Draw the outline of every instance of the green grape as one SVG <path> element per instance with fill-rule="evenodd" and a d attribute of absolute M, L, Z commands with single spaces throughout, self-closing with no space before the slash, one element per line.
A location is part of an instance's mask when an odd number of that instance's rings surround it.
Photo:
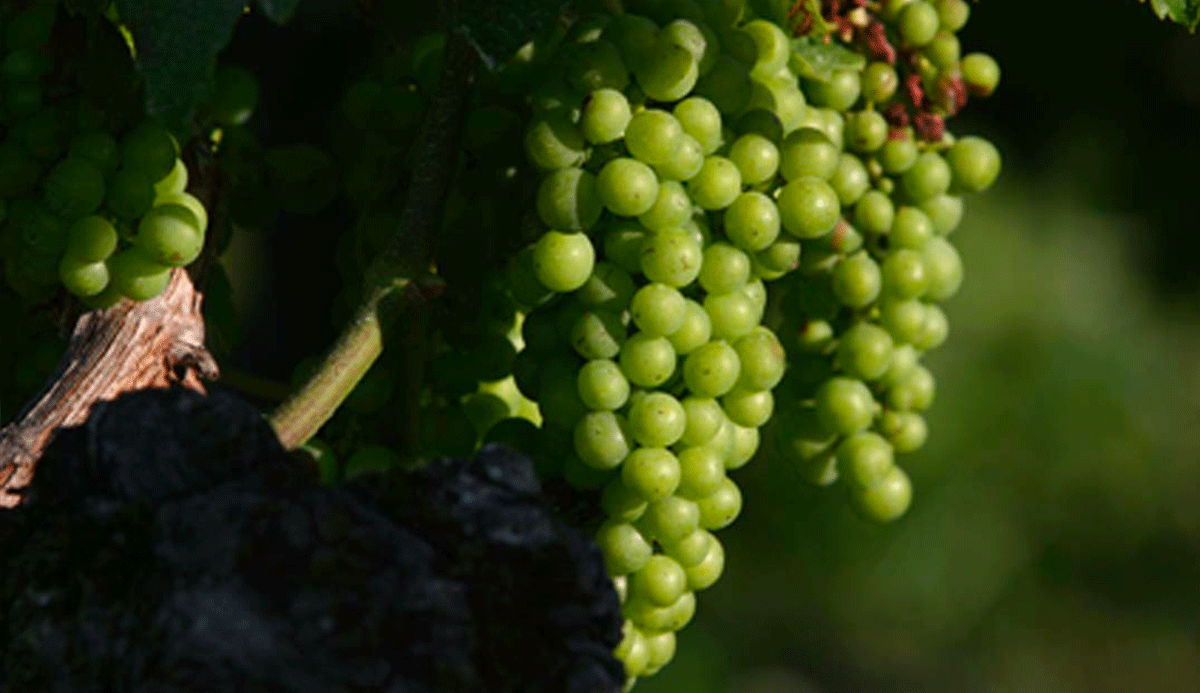
<path fill-rule="evenodd" d="M 861 79 L 860 74 L 857 70 L 849 69 L 833 69 L 828 81 L 804 79 L 804 92 L 812 104 L 838 111 L 848 110 L 859 98 L 861 91 Z M 801 74 L 802 70 L 796 69 L 797 74 Z"/>
<path fill-rule="evenodd" d="M 533 163 L 545 169 L 552 170 L 575 166 L 583 162 L 586 151 L 586 143 L 582 133 L 566 114 L 560 111 L 542 112 L 532 121 L 525 134 L 524 143 L 526 154 Z"/>
<path fill-rule="evenodd" d="M 939 195 L 928 199 L 921 203 L 920 207 L 930 219 L 935 233 L 942 236 L 946 236 L 955 230 L 961 222 L 964 209 L 962 197 L 946 195 Z"/>
<path fill-rule="evenodd" d="M 817 416 L 828 432 L 841 435 L 849 435 L 866 429 L 873 419 L 878 406 L 866 385 L 860 380 L 840 376 L 829 379 L 818 388 L 815 398 Z"/>
<path fill-rule="evenodd" d="M 112 176 L 107 187 L 105 202 L 106 208 L 122 220 L 131 221 L 140 217 L 150 209 L 155 200 L 154 182 L 149 175 L 140 169 L 130 168 L 122 168 Z"/>
<path fill-rule="evenodd" d="M 628 72 L 617 47 L 607 40 L 599 39 L 575 45 L 568 56 L 565 68 L 570 85 L 579 92 L 588 93 L 600 89 L 622 90 L 629 84 Z"/>
<path fill-rule="evenodd" d="M 157 197 L 154 204 L 158 206 L 173 204 L 183 206 L 192 212 L 198 223 L 199 230 L 203 233 L 208 228 L 208 216 L 207 211 L 203 204 L 195 197 L 185 192 L 173 192 L 161 194 Z"/>
<path fill-rule="evenodd" d="M 801 247 L 798 241 L 786 238 L 777 240 L 766 248 L 756 253 L 753 258 L 755 274 L 762 276 L 762 271 L 766 270 L 781 276 L 797 268 L 801 257 Z M 773 277 L 763 277 L 769 279 Z"/>
<path fill-rule="evenodd" d="M 916 365 L 906 376 L 894 384 L 887 394 L 887 403 L 890 408 L 902 411 L 923 411 L 932 405 L 936 392 L 935 381 L 931 373 L 924 366 Z"/>
<path fill-rule="evenodd" d="M 695 591 L 700 591 L 712 586 L 718 580 L 724 569 L 725 556 L 722 544 L 715 537 L 710 543 L 709 552 L 697 565 L 685 568 L 687 579 L 688 589 Z"/>
<path fill-rule="evenodd" d="M 848 329 L 842 334 L 838 348 L 838 360 L 843 371 L 849 376 L 863 380 L 875 380 L 884 375 L 890 367 L 893 353 L 893 341 L 891 335 L 884 329 L 867 322 L 859 322 Z"/>
<path fill-rule="evenodd" d="M 697 175 L 703 166 L 705 158 L 700 144 L 691 136 L 685 133 L 682 137 L 675 153 L 668 162 L 653 167 L 660 180 L 682 182 L 689 181 Z"/>
<path fill-rule="evenodd" d="M 702 288 L 710 294 L 721 294 L 730 292 L 744 285 L 749 281 L 750 269 L 750 259 L 744 252 L 733 246 L 725 243 L 714 243 L 704 251 L 701 269 L 698 280 Z"/>
<path fill-rule="evenodd" d="M 782 227 L 793 235 L 801 239 L 818 238 L 832 231 L 840 217 L 840 203 L 836 193 L 824 180 L 810 176 L 793 179 L 779 191 L 778 204 Z"/>
<path fill-rule="evenodd" d="M 700 243 L 686 231 L 679 229 L 669 229 L 654 234 L 645 239 L 642 244 L 640 256 L 640 269 L 648 280 L 665 284 L 677 288 L 682 288 L 692 283 L 698 276 L 702 263 L 702 252 Z"/>
<path fill-rule="evenodd" d="M 696 62 L 698 74 L 706 74 L 711 68 L 720 52 L 715 40 L 715 35 L 701 27 L 686 19 L 676 19 L 662 27 L 658 40 L 672 43 L 685 49 L 692 55 Z"/>
<path fill-rule="evenodd" d="M 934 0 L 934 6 L 938 14 L 940 26 L 945 30 L 951 32 L 956 32 L 962 29 L 967 22 L 970 14 L 970 5 L 964 0 Z"/>
<path fill-rule="evenodd" d="M 660 34 L 659 38 L 641 63 L 634 65 L 638 84 L 648 97 L 656 101 L 665 102 L 674 102 L 688 95 L 696 85 L 699 77 L 699 63 L 694 55 L 686 48 L 677 44 Z"/>
<path fill-rule="evenodd" d="M 915 140 L 908 136 L 889 140 L 883 146 L 878 155 L 878 160 L 884 172 L 890 175 L 899 175 L 910 169 L 916 162 L 920 154 L 919 148 Z"/>
<path fill-rule="evenodd" d="M 740 363 L 736 350 L 725 341 L 713 341 L 695 350 L 685 358 L 683 367 L 684 381 L 692 395 L 700 397 L 719 397 L 732 389 L 737 382 L 740 372 Z"/>
<path fill-rule="evenodd" d="M 634 65 L 644 62 L 655 42 L 659 29 L 652 19 L 628 12 L 612 18 L 602 32 L 602 36 L 617 45 L 627 65 Z"/>
<path fill-rule="evenodd" d="M 653 548 L 636 528 L 629 523 L 609 520 L 596 531 L 595 539 L 603 554 L 609 575 L 614 576 L 626 575 L 636 572 L 645 566 L 653 554 Z"/>
<path fill-rule="evenodd" d="M 922 331 L 914 342 L 915 347 L 924 351 L 932 350 L 942 345 L 949 336 L 949 322 L 945 313 L 939 306 L 930 304 L 925 307 L 925 319 Z"/>
<path fill-rule="evenodd" d="M 917 207 L 902 206 L 896 211 L 892 227 L 889 234 L 889 247 L 904 248 L 919 250 L 933 237 L 934 231 L 932 223 L 926 214 Z"/>
<path fill-rule="evenodd" d="M 66 255 L 74 259 L 87 263 L 96 262 L 105 260 L 115 252 L 118 242 L 118 235 L 112 224 L 102 217 L 92 215 L 81 218 L 72 225 L 68 232 Z"/>
<path fill-rule="evenodd" d="M 834 190 L 843 206 L 854 205 L 870 188 L 870 177 L 866 168 L 858 157 L 851 154 L 842 153 L 839 157 L 837 166 L 828 182 Z"/>
<path fill-rule="evenodd" d="M 700 96 L 691 96 L 677 103 L 672 112 L 685 132 L 695 138 L 705 156 L 713 154 L 723 144 L 722 121 L 720 112 L 712 102 Z"/>
<path fill-rule="evenodd" d="M 646 638 L 648 653 L 647 663 L 643 674 L 649 676 L 658 672 L 673 659 L 677 647 L 674 629 L 668 629 L 663 632 Z"/>
<path fill-rule="evenodd" d="M 685 356 L 709 341 L 711 337 L 711 321 L 707 313 L 702 305 L 690 299 L 686 300 L 684 319 L 680 327 L 672 333 L 668 334 L 667 338 L 678 355 Z"/>
<path fill-rule="evenodd" d="M 727 208 L 741 192 L 742 178 L 737 166 L 730 159 L 719 156 L 711 156 L 706 158 L 700 170 L 687 184 L 687 191 L 692 200 L 701 208 L 712 211 Z"/>
<path fill-rule="evenodd" d="M 810 320 L 806 321 L 796 337 L 796 344 L 802 352 L 813 354 L 824 353 L 833 342 L 834 336 L 833 327 L 825 320 Z"/>
<path fill-rule="evenodd" d="M 550 172 L 543 179 L 538 189 L 536 203 L 540 218 L 549 228 L 574 231 L 590 229 L 598 220 L 603 210 L 603 203 L 598 191 L 596 177 L 586 170 L 577 168 L 565 168 Z"/>
<path fill-rule="evenodd" d="M 918 340 L 923 332 L 925 321 L 925 305 L 916 299 L 904 300 L 891 300 L 882 301 L 880 308 L 880 318 L 881 322 L 897 343 L 910 344 Z"/>
<path fill-rule="evenodd" d="M 171 268 L 157 262 L 139 247 L 135 246 L 112 255 L 107 261 L 109 274 L 113 287 L 122 295 L 136 301 L 148 300 L 157 296 L 164 291 L 170 280 Z"/>
<path fill-rule="evenodd" d="M 595 263 L 592 274 L 584 285 L 577 289 L 574 295 L 581 305 L 586 307 L 618 312 L 627 308 L 635 290 L 634 283 L 628 272 L 609 262 L 600 261 Z"/>
<path fill-rule="evenodd" d="M 854 496 L 858 508 L 867 518 L 881 522 L 892 521 L 903 515 L 911 503 L 912 495 L 911 481 L 905 472 L 898 466 L 893 466 L 882 479 L 870 487 L 857 491 Z"/>
<path fill-rule="evenodd" d="M 104 199 L 105 191 L 103 174 L 92 162 L 86 159 L 67 158 L 62 161 L 47 174 L 44 184 L 46 201 L 55 212 L 72 219 L 88 214 L 96 210 Z"/>
<path fill-rule="evenodd" d="M 617 220 L 605 231 L 603 241 L 605 257 L 616 266 L 630 274 L 641 274 L 641 255 L 644 243 L 649 235 L 644 227 L 637 223 L 627 220 Z"/>
<path fill-rule="evenodd" d="M 593 468 L 605 470 L 616 468 L 627 458 L 633 446 L 633 441 L 626 422 L 617 414 L 611 411 L 596 411 L 585 414 L 575 422 L 573 432 L 574 449 L 581 462 Z"/>
<path fill-rule="evenodd" d="M 604 206 L 614 213 L 623 216 L 638 216 L 648 211 L 656 202 L 659 192 L 659 183 L 653 170 L 648 166 L 634 159 L 619 157 L 611 160 L 603 166 L 596 181 L 596 189 Z"/>
<path fill-rule="evenodd" d="M 80 132 L 72 139 L 68 151 L 68 158 L 72 158 L 88 160 L 105 173 L 109 173 L 118 167 L 120 159 L 116 141 L 106 132 L 98 130 Z"/>
<path fill-rule="evenodd" d="M 958 67 L 960 61 L 961 51 L 960 42 L 952 32 L 946 31 L 939 31 L 925 47 L 922 52 L 925 57 L 929 59 L 934 66 L 943 71 L 949 71 Z"/>
<path fill-rule="evenodd" d="M 224 127 L 234 127 L 243 125 L 249 121 L 257 105 L 260 91 L 258 82 L 252 73 L 239 66 L 226 64 L 218 67 L 214 75 L 211 94 L 207 106 L 214 122 Z"/>
<path fill-rule="evenodd" d="M 675 542 L 695 532 L 699 527 L 700 514 L 696 502 L 673 495 L 650 503 L 638 524 L 645 529 L 650 537 L 661 544 Z"/>
<path fill-rule="evenodd" d="M 673 494 L 680 482 L 680 466 L 676 457 L 668 450 L 661 448 L 648 448 L 642 447 L 632 451 L 621 465 L 621 478 L 625 486 L 645 500 L 649 502 L 665 498 Z"/>
<path fill-rule="evenodd" d="M 625 375 L 631 384 L 641 387 L 656 387 L 666 382 L 675 371 L 677 357 L 670 341 L 663 337 L 638 332 L 629 337 L 621 349 L 618 361 Z"/>
<path fill-rule="evenodd" d="M 832 284 L 834 292 L 842 303 L 853 308 L 862 308 L 872 303 L 880 294 L 882 282 L 881 271 L 878 264 L 864 251 L 859 251 L 842 259 L 833 267 Z"/>
<path fill-rule="evenodd" d="M 969 54 L 963 57 L 960 66 L 963 79 L 968 89 L 974 94 L 985 96 L 991 95 L 997 87 L 1000 79 L 1000 69 L 998 63 L 989 55 L 977 52 Z"/>
<path fill-rule="evenodd" d="M 952 178 L 952 172 L 950 166 L 942 156 L 934 151 L 920 154 L 915 164 L 902 175 L 901 182 L 905 192 L 912 201 L 919 204 L 933 197 L 946 193 L 950 186 Z"/>
<path fill-rule="evenodd" d="M 686 424 L 686 414 L 680 402 L 666 392 L 648 392 L 632 398 L 628 416 L 629 426 L 632 434 L 639 444 L 646 447 L 667 447 L 677 442 L 682 435 Z"/>
<path fill-rule="evenodd" d="M 685 133 L 679 121 L 669 112 L 652 108 L 635 113 L 626 128 L 625 139 L 626 146 L 633 157 L 647 164 L 654 165 L 666 164 L 675 154 Z"/>
<path fill-rule="evenodd" d="M 960 256 L 951 243 L 942 237 L 934 237 L 929 240 L 921 250 L 928 279 L 928 283 L 923 296 L 936 301 L 943 301 L 953 296 L 960 288 L 963 277 L 963 270 Z"/>
<path fill-rule="evenodd" d="M 691 219 L 692 211 L 692 204 L 682 184 L 677 181 L 668 180 L 659 182 L 657 196 L 651 207 L 637 217 L 642 225 L 653 231 L 661 231 L 665 229 L 681 227 Z"/>
<path fill-rule="evenodd" d="M 742 193 L 729 205 L 724 214 L 725 234 L 734 245 L 748 252 L 761 251 L 771 246 L 778 238 L 781 225 L 780 211 L 773 200 L 763 193 L 751 191 Z"/>
<path fill-rule="evenodd" d="M 674 603 L 665 607 L 656 607 L 641 599 L 627 600 L 626 607 L 630 617 L 646 638 L 647 647 L 650 652 L 643 675 L 650 675 L 657 672 L 665 662 L 670 659 L 674 651 L 674 642 L 662 642 L 662 635 L 673 636 L 675 631 L 681 629 L 689 623 L 695 613 L 695 596 L 689 591 L 685 591 Z M 650 643 L 658 643 L 652 647 Z M 657 653 L 654 648 L 660 648 Z"/>
<path fill-rule="evenodd" d="M 845 478 L 858 488 L 863 489 L 869 488 L 884 480 L 894 465 L 893 448 L 883 436 L 869 431 L 861 431 L 846 437 L 836 450 L 837 463 Z"/>
<path fill-rule="evenodd" d="M 865 101 L 872 104 L 880 104 L 888 102 L 894 95 L 899 85 L 899 79 L 895 68 L 886 62 L 876 61 L 867 65 L 863 72 L 861 79 L 861 86 L 862 96 Z"/>
<path fill-rule="evenodd" d="M 139 223 L 134 243 L 142 248 L 146 254 L 160 264 L 172 267 L 180 267 L 190 264 L 198 257 L 203 247 L 205 235 L 199 228 L 199 222 L 190 210 L 180 205 L 169 204 L 155 207 L 145 214 Z"/>
<path fill-rule="evenodd" d="M 632 112 L 628 100 L 621 91 L 610 88 L 603 88 L 591 92 L 584 104 L 579 124 L 579 128 L 585 139 L 592 144 L 606 144 L 621 139 L 632 116 Z"/>
<path fill-rule="evenodd" d="M 678 460 L 681 475 L 677 490 L 680 496 L 693 500 L 711 495 L 719 486 L 726 475 L 725 461 L 723 456 L 713 447 L 701 444 L 683 448 L 678 454 Z"/>
<path fill-rule="evenodd" d="M 577 377 L 577 389 L 580 399 L 587 408 L 597 411 L 615 411 L 625 404 L 630 394 L 630 385 L 617 363 L 608 359 L 596 359 L 588 362 L 580 370 Z"/>
<path fill-rule="evenodd" d="M 181 193 L 186 189 L 188 182 L 188 170 L 182 159 L 176 159 L 175 163 L 170 173 L 155 184 L 154 187 L 156 195 L 167 195 L 177 193 Z"/>
<path fill-rule="evenodd" d="M 729 152 L 729 158 L 737 167 L 744 184 L 752 186 L 767 182 L 775 176 L 779 166 L 780 156 L 778 148 L 767 138 L 755 133 L 747 133 L 734 141 Z"/>
<path fill-rule="evenodd" d="M 887 295 L 901 300 L 922 296 L 928 285 L 928 279 L 922 254 L 914 250 L 901 249 L 888 253 L 881 265 L 882 288 Z"/>
<path fill-rule="evenodd" d="M 696 83 L 695 90 L 696 94 L 712 102 L 724 117 L 731 117 L 741 112 L 751 97 L 751 80 L 746 67 L 729 55 L 722 54 L 717 59 L 712 69 Z"/>
<path fill-rule="evenodd" d="M 626 328 L 621 315 L 612 312 L 600 310 L 589 310 L 579 315 L 572 324 L 569 334 L 569 341 L 576 352 L 585 359 L 611 359 L 617 356 L 625 340 Z"/>
<path fill-rule="evenodd" d="M 586 282 L 594 267 L 595 255 L 590 239 L 582 233 L 565 233 L 557 231 L 548 231 L 534 244 L 530 260 L 537 279 L 541 284 L 552 291 L 563 292 L 573 291 L 579 288 Z"/>
<path fill-rule="evenodd" d="M 774 397 L 769 389 L 755 390 L 735 387 L 723 396 L 721 402 L 729 419 L 740 427 L 753 429 L 763 425 L 768 421 L 774 410 Z"/>
<path fill-rule="evenodd" d="M 936 9 L 930 4 L 924 0 L 914 0 L 906 5 L 900 12 L 897 18 L 897 28 L 903 47 L 921 47 L 929 43 L 937 33 L 939 26 L 939 18 Z"/>
<path fill-rule="evenodd" d="M 957 140 L 946 153 L 946 159 L 953 173 L 953 189 L 969 192 L 981 192 L 991 186 L 999 175 L 1001 164 L 1000 155 L 996 147 L 986 140 L 973 136 L 965 136 Z"/>
<path fill-rule="evenodd" d="M 792 82 L 782 82 L 771 77 L 764 81 L 752 78 L 750 99 L 745 108 L 770 110 L 776 114 L 784 132 L 792 132 L 807 119 L 809 110 L 802 91 Z"/>
<path fill-rule="evenodd" d="M 754 299 L 743 291 L 735 291 L 725 294 L 711 294 L 705 297 L 703 304 L 711 322 L 713 338 L 732 342 L 749 333 L 761 322 L 763 311 Z"/>
<path fill-rule="evenodd" d="M 747 110 L 738 117 L 734 125 L 734 132 L 741 135 L 756 134 L 766 139 L 778 147 L 784 139 L 784 130 L 782 122 L 776 114 L 767 109 L 761 108 L 755 108 Z"/>
<path fill-rule="evenodd" d="M 737 340 L 733 346 L 739 358 L 740 365 L 738 386 L 752 390 L 771 390 L 782 380 L 786 364 L 786 355 L 780 341 L 770 329 L 764 326 L 756 326 L 750 333 Z"/>
<path fill-rule="evenodd" d="M 170 172 L 179 153 L 175 139 L 165 127 L 153 121 L 147 121 L 124 136 L 121 145 L 123 166 L 140 170 L 146 174 L 154 181 L 160 180 Z"/>
<path fill-rule="evenodd" d="M 847 115 L 845 124 L 847 144 L 850 148 L 861 153 L 869 153 L 874 152 L 884 145 L 888 139 L 888 124 L 883 115 L 872 109 L 854 112 Z"/>
<path fill-rule="evenodd" d="M 700 513 L 699 527 L 711 531 L 721 529 L 731 524 L 741 512 L 743 501 L 741 491 L 731 478 L 725 477 L 719 483 L 716 489 L 710 494 L 696 500 Z"/>
<path fill-rule="evenodd" d="M 634 294 L 630 309 L 633 321 L 641 331 L 647 334 L 659 336 L 666 336 L 676 331 L 683 325 L 687 310 L 685 297 L 675 288 L 659 283 L 651 283 L 644 286 Z"/>
<path fill-rule="evenodd" d="M 714 535 L 702 529 L 697 529 L 684 536 L 675 540 L 662 542 L 663 553 L 678 562 L 685 570 L 701 563 L 711 550 L 711 542 L 715 539 Z"/>
<path fill-rule="evenodd" d="M 928 434 L 927 424 L 922 416 L 914 412 L 901 412 L 888 410 L 884 412 L 880 420 L 880 429 L 897 453 L 906 453 L 916 451 L 924 445 Z"/>
<path fill-rule="evenodd" d="M 794 131 L 787 135 L 780 148 L 780 172 L 786 181 L 792 181 L 805 176 L 814 176 L 823 180 L 829 179 L 837 169 L 840 156 L 838 149 L 823 131 L 812 127 L 805 127 Z"/>
<path fill-rule="evenodd" d="M 631 621 L 626 621 L 623 633 L 623 638 L 618 646 L 614 651 L 614 655 L 623 662 L 627 678 L 626 691 L 638 677 L 644 672 L 649 661 L 650 653 L 643 635 Z"/>
<path fill-rule="evenodd" d="M 70 255 L 64 255 L 59 265 L 59 276 L 64 286 L 74 295 L 83 297 L 94 296 L 100 293 L 108 286 L 110 279 L 108 267 L 103 259 L 96 261 L 81 260 Z"/>

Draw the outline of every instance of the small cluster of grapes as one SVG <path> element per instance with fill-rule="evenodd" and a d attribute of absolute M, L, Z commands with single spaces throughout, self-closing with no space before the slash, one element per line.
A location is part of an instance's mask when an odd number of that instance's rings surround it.
<path fill-rule="evenodd" d="M 3 115 L 0 131 L 0 201 L 4 211 L 0 237 L 6 279 L 15 292 L 35 300 L 47 297 L 60 284 L 94 308 L 107 307 L 123 297 L 142 301 L 160 294 L 168 284 L 171 269 L 194 261 L 204 244 L 207 214 L 199 200 L 185 192 L 189 177 L 172 133 L 156 122 L 147 120 L 114 137 L 114 117 L 85 94 L 83 66 L 57 53 L 51 40 L 55 33 L 82 30 L 80 19 L 66 17 L 55 2 L 42 1 L 4 8 Z"/>

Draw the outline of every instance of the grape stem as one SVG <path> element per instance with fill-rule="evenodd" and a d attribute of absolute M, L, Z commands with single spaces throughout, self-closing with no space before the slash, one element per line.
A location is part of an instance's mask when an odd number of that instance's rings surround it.
<path fill-rule="evenodd" d="M 418 137 L 413 160 L 423 163 L 413 174 L 396 234 L 389 245 L 367 270 L 363 302 L 315 374 L 268 417 L 284 446 L 291 450 L 305 443 L 331 418 L 383 350 L 383 333 L 396 312 L 389 309 L 390 304 L 410 305 L 426 298 L 435 237 L 452 180 L 474 79 L 477 57 L 461 32 L 452 29 L 448 36 L 438 89 L 431 99 Z M 452 27 L 457 25 L 452 1 L 447 13 Z M 409 422 L 409 436 L 416 430 L 416 419 Z M 412 319 L 410 327 L 419 330 L 422 321 Z M 409 408 L 414 418 L 418 409 L 414 400 Z M 417 390 L 408 395 L 416 398 Z"/>

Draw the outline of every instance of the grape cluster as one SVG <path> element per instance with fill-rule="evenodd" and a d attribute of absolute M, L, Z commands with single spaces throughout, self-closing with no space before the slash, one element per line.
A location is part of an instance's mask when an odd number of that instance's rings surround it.
<path fill-rule="evenodd" d="M 999 154 L 985 139 L 947 135 L 943 121 L 961 108 L 967 93 L 990 94 L 999 78 L 994 61 L 980 53 L 961 57 L 955 33 L 965 22 L 969 8 L 963 0 L 821 3 L 821 17 L 759 15 L 737 0 L 644 0 L 623 14 L 582 17 L 557 42 L 528 97 L 531 110 L 523 141 L 527 166 L 506 169 L 532 191 L 521 234 L 529 241 L 510 256 L 502 281 L 521 313 L 511 373 L 520 393 L 537 403 L 540 416 L 503 420 L 484 435 L 542 450 L 540 470 L 593 493 L 605 519 L 594 530 L 623 601 L 626 636 L 618 650 L 632 680 L 657 672 L 674 655 L 675 635 L 695 614 L 695 592 L 711 586 L 723 570 L 724 552 L 715 534 L 741 512 L 742 496 L 730 474 L 757 454 L 766 424 L 779 455 L 817 484 L 842 480 L 863 514 L 881 521 L 900 517 L 912 499 L 910 481 L 893 457 L 922 446 L 935 383 L 919 357 L 945 340 L 949 324 L 939 304 L 958 291 L 962 261 L 947 237 L 963 217 L 962 194 L 988 188 L 999 174 Z M 840 54 L 834 69 L 822 73 L 797 54 L 797 43 Z"/>
<path fill-rule="evenodd" d="M 60 11 L 55 2 L 43 1 L 8 4 L 0 11 L 4 55 L 0 71 L 0 239 L 6 279 L 14 291 L 31 301 L 46 299 L 60 284 L 90 307 L 107 307 L 123 297 L 141 301 L 160 294 L 168 283 L 171 269 L 192 263 L 203 248 L 208 215 L 202 203 L 187 192 L 188 170 L 179 156 L 179 146 L 169 130 L 154 120 L 137 122 L 112 104 L 94 99 L 94 66 L 65 46 L 85 29 L 83 21 Z M 128 63 L 128 47 L 114 27 L 102 21 L 91 38 L 97 43 L 124 51 Z M 123 88 L 134 84 L 135 74 L 128 65 L 122 77 L 114 78 Z"/>

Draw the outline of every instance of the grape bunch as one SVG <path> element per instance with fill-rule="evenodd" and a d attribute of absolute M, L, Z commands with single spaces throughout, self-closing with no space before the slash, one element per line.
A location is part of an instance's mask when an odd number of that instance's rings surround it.
<path fill-rule="evenodd" d="M 61 285 L 91 308 L 107 307 L 123 297 L 141 301 L 159 295 L 168 284 L 171 269 L 192 263 L 204 245 L 208 214 L 200 201 L 185 191 L 189 176 L 173 134 L 163 125 L 127 107 L 137 99 L 122 100 L 97 92 L 106 88 L 121 96 L 138 93 L 128 45 L 110 22 L 88 23 L 47 0 L 6 4 L 0 11 L 4 55 L 0 68 L 0 211 L 0 244 L 5 276 L 12 290 L 33 303 L 45 300 Z M 72 47 L 89 40 L 92 51 L 106 51 L 106 60 Z M 115 74 L 94 74 L 105 63 Z"/>
<path fill-rule="evenodd" d="M 513 182 L 510 198 L 529 200 L 519 236 L 527 240 L 510 255 L 500 281 L 520 314 L 489 333 L 510 349 L 512 384 L 539 408 L 536 417 L 519 413 L 520 401 L 510 396 L 499 409 L 511 418 L 481 424 L 484 438 L 533 448 L 542 471 L 590 494 L 603 517 L 594 530 L 623 603 L 626 635 L 618 650 L 631 680 L 659 671 L 673 656 L 676 632 L 695 614 L 695 593 L 712 585 L 722 572 L 725 555 L 715 532 L 731 523 L 742 509 L 742 495 L 730 474 L 752 459 L 766 439 L 805 478 L 824 485 L 840 479 L 862 514 L 884 522 L 901 516 L 911 501 L 911 484 L 894 457 L 922 446 L 935 382 L 920 357 L 946 340 L 949 324 L 940 304 L 959 290 L 962 261 L 948 238 L 963 215 L 962 195 L 990 188 L 999 173 L 999 153 L 983 138 L 947 134 L 944 123 L 973 95 L 991 94 L 1000 75 L 993 59 L 981 53 L 961 55 L 956 35 L 970 11 L 964 0 L 796 3 L 796 8 L 727 0 L 643 0 L 619 15 L 589 15 L 528 52 L 549 56 L 530 69 L 523 162 L 491 166 Z M 485 298 L 494 292 L 495 274 L 475 285 Z M 509 309 L 499 298 L 479 301 Z"/>

